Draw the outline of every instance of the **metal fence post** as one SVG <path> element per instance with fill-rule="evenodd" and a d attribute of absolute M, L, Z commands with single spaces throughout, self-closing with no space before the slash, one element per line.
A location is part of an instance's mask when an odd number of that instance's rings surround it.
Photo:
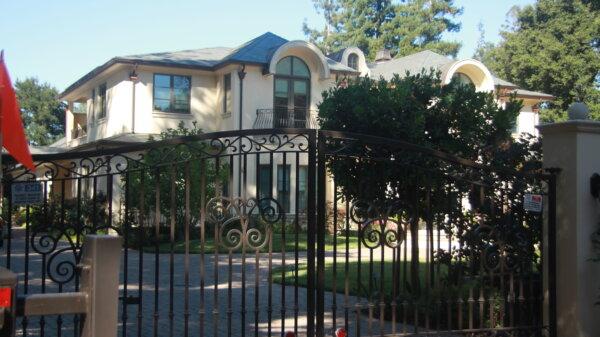
<path fill-rule="evenodd" d="M 324 300 L 325 294 L 324 290 L 325 282 L 325 278 L 324 274 L 325 268 L 325 243 L 326 213 L 326 176 L 325 153 L 325 136 L 319 134 L 317 140 L 317 207 L 316 250 L 317 265 L 316 268 L 316 284 L 317 288 L 316 295 L 316 336 L 321 337 L 325 336 L 324 317 L 324 312 L 325 304 Z"/>
<path fill-rule="evenodd" d="M 307 202 L 307 291 L 307 336 L 313 337 L 315 332 L 315 245 L 316 217 L 317 209 L 316 205 L 317 201 L 316 196 L 317 196 L 316 161 L 317 161 L 316 154 L 317 150 L 316 141 L 316 132 L 312 129 L 308 134 L 308 153 Z"/>
<path fill-rule="evenodd" d="M 117 333 L 120 259 L 121 255 L 122 240 L 119 236 L 99 235 L 90 235 L 85 237 L 82 255 L 81 292 L 88 294 L 87 312 L 81 337 L 116 337 Z"/>

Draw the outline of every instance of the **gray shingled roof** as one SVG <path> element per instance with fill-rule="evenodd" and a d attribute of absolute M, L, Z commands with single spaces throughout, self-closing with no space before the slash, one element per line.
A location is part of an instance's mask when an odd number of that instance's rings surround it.
<path fill-rule="evenodd" d="M 518 86 L 515 84 L 497 77 L 495 74 L 492 74 L 493 76 L 494 83 L 496 86 L 511 87 L 517 88 Z"/>
<path fill-rule="evenodd" d="M 133 55 L 119 57 L 117 59 L 133 61 L 143 61 L 161 63 L 168 65 L 177 64 L 202 67 L 212 67 L 219 63 L 223 58 L 231 53 L 232 49 L 224 47 L 218 47 L 216 48 L 209 48 L 171 52 L 154 53 Z"/>
<path fill-rule="evenodd" d="M 279 47 L 288 42 L 288 40 L 270 32 L 268 32 L 260 36 L 247 42 L 234 50 L 227 56 L 223 58 L 222 62 L 238 62 L 268 64 L 270 61 L 273 54 Z"/>
<path fill-rule="evenodd" d="M 414 74 L 420 73 L 423 69 L 427 71 L 430 69 L 439 70 L 444 66 L 455 61 L 429 50 L 425 50 L 417 53 L 383 62 L 369 64 L 369 68 L 371 69 L 371 76 L 375 78 L 383 77 L 388 80 L 392 78 L 396 74 L 403 76 L 408 72 Z"/>
<path fill-rule="evenodd" d="M 172 52 L 167 52 L 132 55 L 113 58 L 104 64 L 96 68 L 68 87 L 61 95 L 62 97 L 114 64 L 118 63 L 151 65 L 213 70 L 231 63 L 244 63 L 260 65 L 268 65 L 274 52 L 284 44 L 289 41 L 271 32 L 268 32 L 253 39 L 234 49 L 223 47 L 197 49 Z M 333 60 L 325 58 L 331 70 L 349 72 L 355 72 L 355 70 Z"/>
<path fill-rule="evenodd" d="M 554 96 L 552 95 L 540 92 L 527 90 L 523 89 L 517 89 L 514 91 L 517 95 L 518 96 L 529 96 L 543 98 L 550 99 L 554 99 Z"/>

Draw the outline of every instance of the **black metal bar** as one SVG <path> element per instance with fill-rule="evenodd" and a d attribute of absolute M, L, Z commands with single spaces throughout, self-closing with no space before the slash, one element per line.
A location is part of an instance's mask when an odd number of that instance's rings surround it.
<path fill-rule="evenodd" d="M 176 166 L 171 164 L 170 176 L 171 174 L 170 191 L 170 213 L 169 211 L 170 223 L 169 248 L 169 305 L 168 307 L 169 311 L 168 315 L 169 319 L 169 331 L 171 336 L 173 336 L 174 330 L 174 274 L 175 263 L 174 260 L 174 250 L 176 230 L 177 213 L 176 210 L 176 198 L 177 192 L 176 183 L 178 179 Z"/>
<path fill-rule="evenodd" d="M 300 194 L 299 190 L 300 184 L 300 154 L 296 152 L 295 161 L 296 168 L 295 185 L 295 211 L 294 220 L 295 224 L 294 229 L 294 335 L 298 336 L 298 320 L 299 308 L 298 277 L 298 271 L 299 267 L 298 264 L 299 254 L 298 250 L 299 246 L 300 219 L 299 214 L 300 213 L 299 206 L 299 202 Z"/>
<path fill-rule="evenodd" d="M 325 151 L 325 137 L 320 133 L 317 142 L 317 154 L 318 156 L 316 164 L 318 170 L 317 179 L 317 224 L 316 233 L 317 244 L 316 250 L 317 257 L 316 288 L 316 337 L 325 337 L 324 318 L 324 306 L 325 264 L 325 240 L 326 216 L 326 174 Z"/>
<path fill-rule="evenodd" d="M 242 292 L 241 303 L 241 336 L 244 337 L 246 336 L 246 313 L 247 315 L 246 303 L 246 251 L 248 227 L 249 223 L 248 224 L 249 219 L 245 219 L 246 223 L 241 225 L 243 229 L 242 242 L 242 258 L 241 269 L 242 267 L 241 276 L 241 288 Z M 242 178 L 243 178 L 242 189 L 243 193 L 239 196 L 243 198 L 243 200 L 247 200 L 247 194 L 248 196 L 247 187 L 248 183 L 247 181 L 248 161 L 247 154 L 243 154 L 243 166 L 244 168 Z M 246 204 L 244 202 L 242 213 L 247 214 L 248 210 Z M 230 164 L 232 161 L 230 158 Z"/>
<path fill-rule="evenodd" d="M 213 269 L 213 310 L 212 314 L 213 322 L 213 336 L 219 336 L 219 293 L 218 289 L 219 281 L 219 255 L 220 239 L 219 234 L 220 226 L 224 225 L 221 223 L 216 223 L 214 227 L 214 249 L 213 262 L 214 266 Z M 216 157 L 214 161 L 215 171 L 217 173 L 220 166 L 220 157 Z"/>
<path fill-rule="evenodd" d="M 205 253 L 206 227 L 206 160 L 202 159 L 200 162 L 200 264 L 199 268 L 200 278 L 200 297 L 199 320 L 199 333 L 200 337 L 204 337 L 205 331 L 205 318 L 206 314 L 205 301 Z"/>
<path fill-rule="evenodd" d="M 154 174 L 154 178 L 155 182 L 154 186 L 155 192 L 155 218 L 154 257 L 154 301 L 153 324 L 153 336 L 158 337 L 159 309 L 159 297 L 160 277 L 159 279 L 160 271 L 160 231 L 161 209 L 160 204 L 161 200 L 160 169 L 156 167 Z"/>
<path fill-rule="evenodd" d="M 307 189 L 308 193 L 307 202 L 307 287 L 307 298 L 306 302 L 307 308 L 307 336 L 315 336 L 315 245 L 315 235 L 317 224 L 316 211 L 317 203 L 316 199 L 317 189 L 316 169 L 317 159 L 317 145 L 316 132 L 312 132 L 308 134 L 308 175 L 307 180 L 308 184 Z"/>
<path fill-rule="evenodd" d="M 145 233 L 145 225 L 144 227 L 145 219 L 145 171 L 141 170 L 140 175 L 139 208 L 138 239 L 138 293 L 137 295 L 139 300 L 137 308 L 137 327 L 138 337 L 142 337 L 143 333 L 142 331 L 143 325 L 142 318 L 143 320 L 143 287 L 144 255 Z"/>
<path fill-rule="evenodd" d="M 287 153 L 282 153 L 282 184 L 283 182 L 282 190 L 284 194 L 282 211 L 281 252 L 281 293 L 281 308 L 280 306 L 281 323 L 280 332 L 282 336 L 285 334 L 286 303 L 286 271 L 287 273 L 286 266 L 286 213 L 290 210 L 286 209 L 289 202 L 291 188 L 288 184 L 292 183 L 287 181 L 288 173 L 292 173 L 287 171 Z M 296 175 L 298 169 L 296 167 Z"/>
<path fill-rule="evenodd" d="M 190 225 L 191 220 L 190 209 L 190 163 L 186 162 L 184 169 L 184 185 L 185 183 L 184 192 L 185 193 L 184 200 L 184 237 L 185 243 L 184 266 L 184 337 L 189 336 L 189 330 L 190 302 L 189 295 L 190 277 L 189 273 L 190 265 Z"/>
<path fill-rule="evenodd" d="M 122 336 L 127 337 L 127 328 L 128 312 L 126 299 L 128 298 L 128 276 L 129 272 L 128 257 L 128 253 L 130 222 L 129 214 L 131 203 L 130 187 L 131 181 L 130 173 L 126 172 L 124 177 L 125 183 L 125 198 L 124 221 L 124 231 L 123 229 L 124 242 L 123 277 L 122 308 L 121 320 L 122 322 Z M 112 204 L 112 193 L 110 193 L 111 189 L 108 189 L 109 193 L 107 200 L 108 204 Z M 112 185 L 112 177 L 110 180 L 107 175 L 107 188 Z"/>
<path fill-rule="evenodd" d="M 272 336 L 272 323 L 273 301 L 273 288 L 272 290 L 273 276 L 272 261 L 273 257 L 272 244 L 272 235 L 269 239 L 268 248 L 268 282 L 267 289 L 268 287 L 267 312 L 267 336 L 270 337 Z M 269 170 L 270 174 L 269 187 L 270 195 L 274 195 L 273 194 L 274 179 L 277 179 L 277 170 L 273 174 L 274 168 L 274 153 L 270 151 L 269 156 Z M 277 194 L 278 203 L 282 198 Z"/>

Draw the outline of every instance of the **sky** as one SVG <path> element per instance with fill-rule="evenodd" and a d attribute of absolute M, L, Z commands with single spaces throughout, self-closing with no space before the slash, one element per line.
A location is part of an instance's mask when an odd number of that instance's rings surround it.
<path fill-rule="evenodd" d="M 311 0 L 177 0 L 165 1 L 143 0 L 104 0 L 100 1 L 64 0 L 0 0 L 0 49 L 4 49 L 6 63 L 13 81 L 33 76 L 62 90 L 93 69 L 115 56 L 221 46 L 235 47 L 267 31 L 277 34 L 289 40 L 304 39 L 302 24 L 305 19 L 311 27 L 324 27 L 324 21 L 315 10 Z M 472 56 L 479 38 L 478 23 L 483 22 L 487 40 L 497 43 L 502 25 L 506 22 L 506 14 L 512 6 L 530 4 L 535 0 L 455 0 L 456 5 L 464 8 L 463 15 L 457 19 L 463 23 L 460 33 L 445 34 L 445 39 L 463 42 L 458 58 L 467 58 Z"/>

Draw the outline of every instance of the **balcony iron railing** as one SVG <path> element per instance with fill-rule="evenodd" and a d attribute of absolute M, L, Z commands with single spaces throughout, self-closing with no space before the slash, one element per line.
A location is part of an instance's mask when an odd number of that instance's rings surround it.
<path fill-rule="evenodd" d="M 317 111 L 304 108 L 295 108 L 291 109 L 285 108 L 275 108 L 273 109 L 257 109 L 257 113 L 253 128 L 256 129 L 283 128 L 317 128 L 318 126 L 316 118 Z"/>

